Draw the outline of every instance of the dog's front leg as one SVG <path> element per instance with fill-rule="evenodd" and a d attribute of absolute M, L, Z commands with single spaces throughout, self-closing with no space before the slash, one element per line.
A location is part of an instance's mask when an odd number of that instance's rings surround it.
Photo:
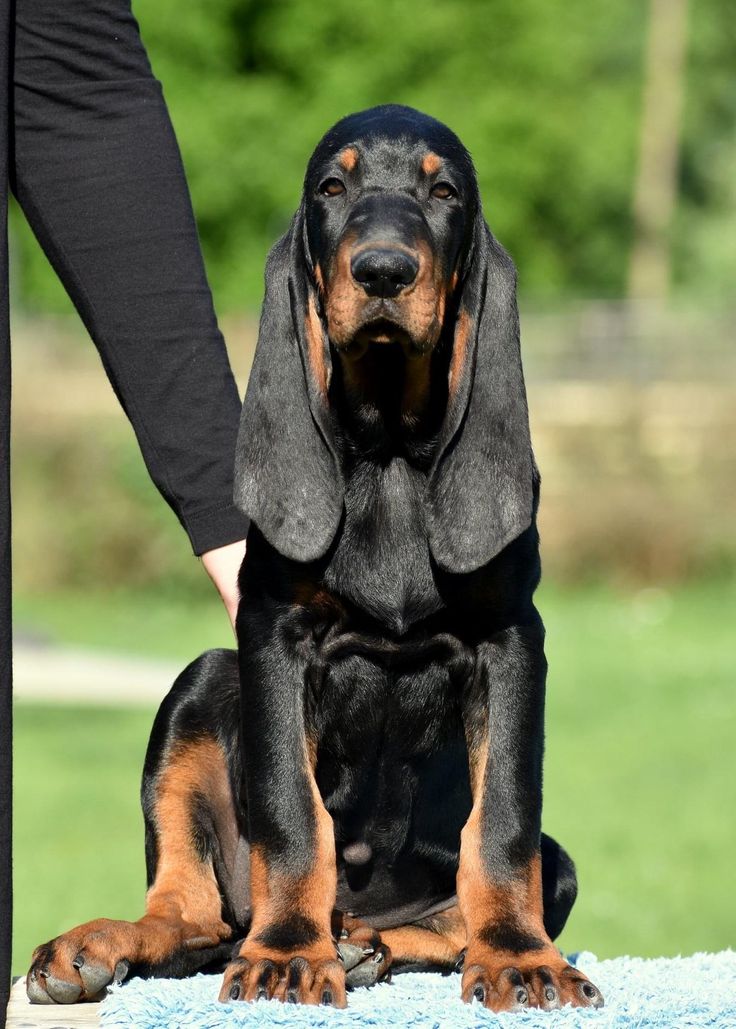
<path fill-rule="evenodd" d="M 332 820 L 324 806 L 313 775 L 317 751 L 305 720 L 306 646 L 292 612 L 276 614 L 265 629 L 263 611 L 252 617 L 243 603 L 238 618 L 241 687 L 241 725 L 250 849 L 251 928 L 237 958 L 226 970 L 220 1000 L 275 998 L 287 1001 L 345 1006 L 345 972 L 338 958 L 330 927 L 336 892 L 336 860 Z"/>
<path fill-rule="evenodd" d="M 464 719 L 471 771 L 472 811 L 462 831 L 457 891 L 468 935 L 461 992 L 465 1001 L 477 1000 L 494 1011 L 513 1010 L 528 1007 L 555 1008 L 567 1003 L 579 1006 L 600 1006 L 603 1001 L 597 988 L 566 962 L 547 935 L 543 923 L 540 841 L 542 801 L 542 769 L 546 664 L 543 648 L 544 629 L 538 617 L 528 624 L 511 627 L 478 647 L 476 673 L 465 698 Z"/>

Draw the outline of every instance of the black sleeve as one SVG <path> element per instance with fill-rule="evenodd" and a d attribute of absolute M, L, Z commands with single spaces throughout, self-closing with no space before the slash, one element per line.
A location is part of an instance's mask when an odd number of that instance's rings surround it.
<path fill-rule="evenodd" d="M 232 468 L 240 405 L 205 275 L 193 213 L 178 148 L 159 83 L 154 79 L 128 0 L 17 0 L 14 57 L 14 151 L 10 182 L 30 224 L 78 310 L 99 351 L 108 376 L 134 428 L 151 477 L 186 528 L 196 554 L 246 536 L 248 522 L 232 502 Z"/>

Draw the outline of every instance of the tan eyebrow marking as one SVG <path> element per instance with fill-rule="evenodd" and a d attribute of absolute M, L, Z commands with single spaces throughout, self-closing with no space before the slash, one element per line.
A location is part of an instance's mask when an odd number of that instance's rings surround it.
<path fill-rule="evenodd" d="M 353 147 L 347 147 L 338 155 L 338 162 L 345 171 L 349 172 L 353 171 L 358 161 L 358 151 Z"/>
<path fill-rule="evenodd" d="M 435 152 L 429 152 L 424 157 L 421 164 L 422 171 L 427 175 L 435 174 L 439 169 L 441 165 L 441 159 Z"/>

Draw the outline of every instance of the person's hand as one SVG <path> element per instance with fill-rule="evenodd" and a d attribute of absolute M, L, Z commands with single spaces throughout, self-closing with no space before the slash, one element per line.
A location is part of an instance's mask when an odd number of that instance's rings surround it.
<path fill-rule="evenodd" d="M 219 593 L 224 603 L 234 630 L 239 600 L 238 581 L 238 575 L 245 553 L 246 540 L 241 540 L 206 552 L 201 555 L 202 562 Z"/>

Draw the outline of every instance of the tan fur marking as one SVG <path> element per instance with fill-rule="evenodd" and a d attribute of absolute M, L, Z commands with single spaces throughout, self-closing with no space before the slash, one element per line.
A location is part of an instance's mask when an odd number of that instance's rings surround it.
<path fill-rule="evenodd" d="M 338 155 L 338 162 L 343 169 L 348 173 L 353 171 L 357 164 L 359 156 L 357 150 L 353 147 L 347 147 Z"/>
<path fill-rule="evenodd" d="M 293 596 L 295 604 L 325 613 L 331 613 L 340 616 L 344 615 L 344 608 L 337 597 L 311 579 L 304 579 L 295 583 Z"/>
<path fill-rule="evenodd" d="M 525 931 L 543 939 L 547 936 L 543 923 L 541 862 L 538 856 L 532 859 L 521 876 L 503 885 L 496 884 L 488 880 L 481 863 L 477 820 L 471 817 L 463 830 L 462 843 L 469 852 L 463 862 L 461 856 L 462 871 L 458 873 L 458 896 L 468 924 L 468 936 L 471 940 L 480 930 L 490 923 L 509 921 Z"/>
<path fill-rule="evenodd" d="M 539 975 L 541 969 L 553 975 L 561 1004 L 586 1005 L 578 986 L 586 977 L 569 966 L 547 935 L 543 920 L 541 858 L 538 853 L 513 878 L 498 882 L 491 880 L 484 866 L 481 853 L 481 808 L 488 757 L 487 728 L 482 736 L 467 736 L 473 804 L 470 815 L 462 831 L 457 886 L 459 908 L 464 918 L 467 934 L 462 983 L 462 1000 L 471 1001 L 480 988 L 484 1005 L 495 1011 L 510 1010 L 516 1006 L 516 984 L 503 974 L 514 968 L 522 973 L 532 1007 L 545 1006 L 545 982 Z M 506 925 L 528 936 L 541 945 L 520 953 L 497 946 L 484 936 L 483 929 Z"/>
<path fill-rule="evenodd" d="M 391 951 L 393 961 L 397 963 L 406 963 L 410 962 L 448 964 L 456 962 L 464 945 L 456 946 L 450 940 L 429 930 L 413 926 L 406 926 L 386 931 L 381 932 L 381 940 Z"/>
<path fill-rule="evenodd" d="M 364 310 L 371 300 L 352 276 L 351 263 L 364 247 L 384 245 L 405 250 L 419 260 L 419 270 L 413 283 L 402 292 L 396 303 L 399 313 L 397 324 L 414 343 L 431 350 L 439 338 L 443 324 L 446 296 L 446 288 L 441 269 L 427 240 L 419 241 L 415 249 L 404 247 L 390 241 L 376 240 L 354 247 L 355 237 L 347 236 L 339 243 L 330 271 L 325 307 L 330 340 L 339 348 L 346 347 L 358 338 L 365 319 Z"/>
<path fill-rule="evenodd" d="M 191 935 L 226 938 L 231 932 L 221 919 L 221 900 L 211 862 L 204 863 L 199 859 L 192 836 L 191 801 L 195 793 L 213 797 L 214 803 L 226 808 L 234 820 L 231 791 L 224 755 L 218 744 L 212 738 L 204 738 L 177 747 L 169 757 L 156 785 L 156 798 L 154 809 L 158 839 L 159 860 L 155 881 L 147 895 L 146 918 L 151 917 L 179 920 L 192 927 Z M 190 934 L 185 930 L 184 939 Z"/>
<path fill-rule="evenodd" d="M 97 919 L 77 927 L 53 940 L 53 954 L 47 964 L 48 975 L 80 985 L 80 999 L 90 999 L 73 964 L 76 956 L 83 948 L 87 962 L 111 969 L 122 959 L 135 963 L 160 964 L 184 949 L 199 949 L 215 945 L 231 936 L 232 930 L 221 920 L 221 901 L 211 862 L 203 862 L 197 852 L 192 833 L 192 795 L 197 792 L 205 796 L 219 822 L 235 824 L 235 813 L 224 754 L 213 738 L 204 738 L 175 746 L 167 756 L 155 785 L 154 814 L 159 856 L 155 882 L 147 893 L 145 915 L 136 922 L 106 919 Z M 43 960 L 47 947 L 35 951 L 34 960 Z"/>
<path fill-rule="evenodd" d="M 254 843 L 250 847 L 250 894 L 252 911 L 262 911 L 268 908 L 270 903 L 270 894 L 267 863 L 262 852 L 262 847 Z"/>
<path fill-rule="evenodd" d="M 308 306 L 306 318 L 306 329 L 309 363 L 319 391 L 326 396 L 328 387 L 328 375 L 325 361 L 323 331 L 321 320 L 317 311 L 315 299 L 310 295 L 308 302 Z"/>
<path fill-rule="evenodd" d="M 316 263 L 314 270 L 314 277 L 317 288 L 320 295 L 324 295 L 324 281 L 321 267 L 319 263 Z"/>
<path fill-rule="evenodd" d="M 483 783 L 488 755 L 487 722 L 483 726 L 478 728 L 478 734 L 473 737 L 466 736 L 466 740 L 468 752 L 471 792 L 472 798 L 479 798 Z"/>
<path fill-rule="evenodd" d="M 544 937 L 542 909 L 541 860 L 538 855 L 530 863 L 521 876 L 502 885 L 496 884 L 489 879 L 481 858 L 481 807 L 489 750 L 487 736 L 480 739 L 467 739 L 473 808 L 461 833 L 460 859 L 457 880 L 457 890 L 460 909 L 465 919 L 469 941 L 489 923 L 510 918 L 519 926 L 533 933 L 540 933 Z"/>
<path fill-rule="evenodd" d="M 460 384 L 468 352 L 472 327 L 472 320 L 466 309 L 462 308 L 458 314 L 449 373 L 449 391 L 451 396 L 455 394 Z"/>
<path fill-rule="evenodd" d="M 458 959 L 467 939 L 464 922 L 456 905 L 449 909 L 425 920 L 432 925 L 410 925 L 382 931 L 380 935 L 381 941 L 390 948 L 393 961 L 397 963 L 417 962 L 422 963 L 454 964 Z"/>
<path fill-rule="evenodd" d="M 259 845 L 251 845 L 251 896 L 253 923 L 242 953 L 247 952 L 248 960 L 253 960 L 253 947 L 259 945 L 250 943 L 265 929 L 296 911 L 312 920 L 328 941 L 320 940 L 307 950 L 299 949 L 305 955 L 328 953 L 331 958 L 335 957 L 331 942 L 331 920 L 335 900 L 337 876 L 333 821 L 325 808 L 314 777 L 316 762 L 316 744 L 308 738 L 305 742 L 305 760 L 314 806 L 315 826 L 315 857 L 312 867 L 306 875 L 295 878 L 280 875 L 268 867 L 268 862 Z"/>
<path fill-rule="evenodd" d="M 336 910 L 333 914 L 333 934 L 337 937 L 347 934 L 346 943 L 376 950 L 382 945 L 388 948 L 391 964 L 440 964 L 446 966 L 455 966 L 466 943 L 466 933 L 464 921 L 456 904 L 446 910 L 413 924 L 382 930 L 369 926 L 360 919 Z"/>
<path fill-rule="evenodd" d="M 432 175 L 436 173 L 441 166 L 441 159 L 435 152 L 429 152 L 424 157 L 422 161 L 421 168 L 425 175 Z"/>

